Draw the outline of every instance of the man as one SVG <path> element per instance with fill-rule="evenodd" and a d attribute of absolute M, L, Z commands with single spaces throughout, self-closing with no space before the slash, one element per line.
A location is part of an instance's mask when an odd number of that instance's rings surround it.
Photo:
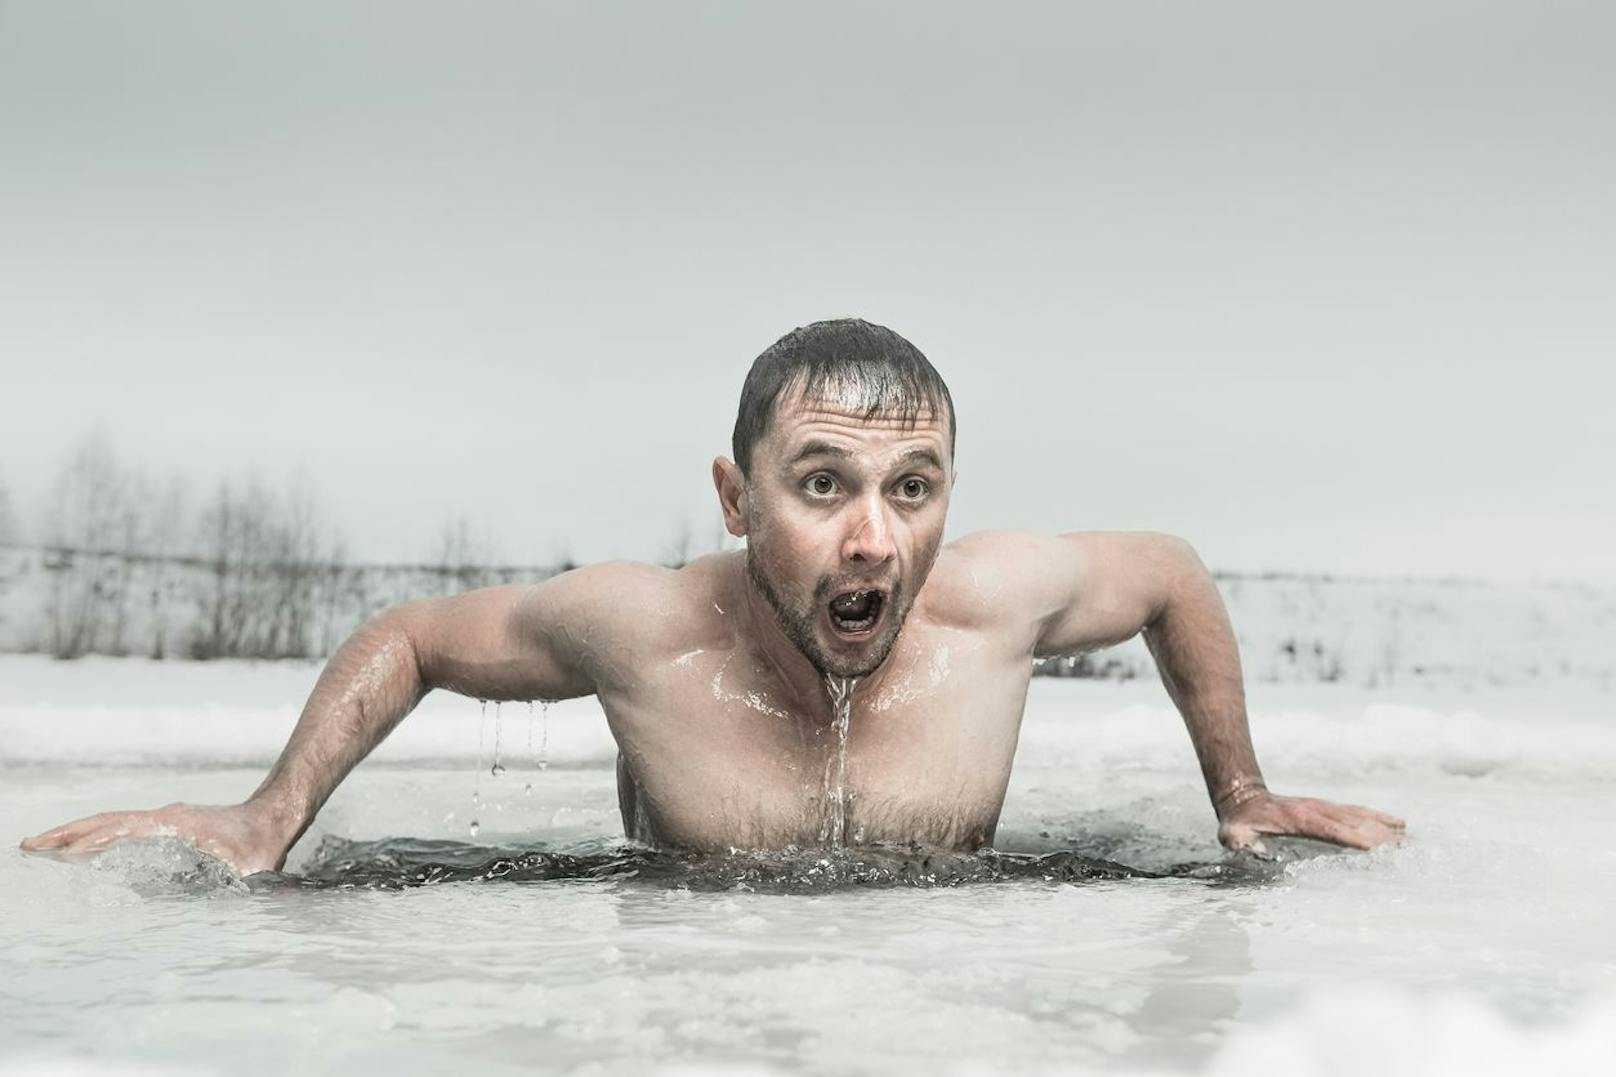
<path fill-rule="evenodd" d="M 1400 838 L 1402 821 L 1372 810 L 1268 793 L 1249 741 L 1237 645 L 1215 584 L 1188 543 L 1164 534 L 983 532 L 941 545 L 954 474 L 955 414 L 947 386 L 921 353 L 894 331 L 858 320 L 819 322 L 786 335 L 755 360 L 742 391 L 730 458 L 715 459 L 711 472 L 728 531 L 747 540 L 746 550 L 707 556 L 679 570 L 615 562 L 573 570 L 537 585 L 499 587 L 404 605 L 378 615 L 343 645 L 323 671 L 284 751 L 258 790 L 242 805 L 99 814 L 25 840 L 23 848 L 85 854 L 123 838 L 172 833 L 246 874 L 277 868 L 337 785 L 432 688 L 491 700 L 597 696 L 619 747 L 619 799 L 628 835 L 692 850 L 892 841 L 971 850 L 992 842 L 1004 799 L 1034 656 L 1079 653 L 1144 633 L 1168 692 L 1186 721 L 1227 847 L 1261 852 L 1263 835 L 1299 835 L 1364 849 Z"/>

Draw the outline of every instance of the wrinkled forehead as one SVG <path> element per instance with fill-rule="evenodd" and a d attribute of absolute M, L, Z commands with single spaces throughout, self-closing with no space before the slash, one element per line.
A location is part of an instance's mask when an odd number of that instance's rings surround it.
<path fill-rule="evenodd" d="M 949 440 L 950 416 L 922 400 L 886 398 L 857 384 L 831 383 L 808 390 L 800 381 L 784 388 L 777 400 L 770 426 L 762 441 L 768 452 L 791 456 L 805 443 L 827 440 L 861 443 L 872 449 L 897 445 L 912 446 L 920 443 L 932 447 L 938 460 L 947 463 L 951 454 Z"/>

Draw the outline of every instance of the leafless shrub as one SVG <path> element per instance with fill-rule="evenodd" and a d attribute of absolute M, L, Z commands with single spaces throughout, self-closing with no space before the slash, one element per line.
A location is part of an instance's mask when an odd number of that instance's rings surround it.
<path fill-rule="evenodd" d="M 210 585 L 202 599 L 190 651 L 197 658 L 236 657 L 272 658 L 309 656 L 313 652 L 313 636 L 322 588 L 332 586 L 336 576 L 328 559 L 341 543 L 327 532 L 311 488 L 298 482 L 277 496 L 255 478 L 239 486 L 220 484 L 198 520 L 197 551 L 210 572 Z"/>
<path fill-rule="evenodd" d="M 45 516 L 46 566 L 52 573 L 48 610 L 49 650 L 59 658 L 73 658 L 94 650 L 110 619 L 115 589 L 127 584 L 126 576 L 120 577 L 118 543 L 131 526 L 122 473 L 105 436 L 98 432 L 82 441 L 60 473 L 52 489 Z"/>
<path fill-rule="evenodd" d="M 497 583 L 497 573 L 494 567 L 496 557 L 491 536 L 485 528 L 480 536 L 475 534 L 467 517 L 461 515 L 444 521 L 429 560 L 429 565 L 439 594 L 457 593 Z"/>
<path fill-rule="evenodd" d="M 185 481 L 171 476 L 159 490 L 148 490 L 148 523 L 137 551 L 148 567 L 146 579 L 147 612 L 150 631 L 147 654 L 154 659 L 166 658 L 169 650 L 169 616 L 176 596 L 173 592 L 176 564 L 184 550 L 189 497 Z"/>

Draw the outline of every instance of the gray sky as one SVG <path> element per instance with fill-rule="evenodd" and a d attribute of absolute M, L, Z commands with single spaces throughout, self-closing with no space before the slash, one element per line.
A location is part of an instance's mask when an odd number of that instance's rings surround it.
<path fill-rule="evenodd" d="M 1616 386 L 1616 76 L 1606 4 L 1512 4 L 438 4 L 0 3 L 0 472 L 27 518 L 75 441 L 100 425 L 128 458 L 156 472 L 308 474 L 361 556 L 421 558 L 445 517 L 466 513 L 515 561 L 660 555 L 684 522 L 700 540 L 717 529 L 707 464 L 724 452 L 746 364 L 788 328 L 850 313 L 892 326 L 920 345 L 950 382 L 961 416 L 952 534 L 988 527 L 1165 529 L 1189 538 L 1213 567 L 1616 580 L 1616 437 L 1608 411 Z"/>

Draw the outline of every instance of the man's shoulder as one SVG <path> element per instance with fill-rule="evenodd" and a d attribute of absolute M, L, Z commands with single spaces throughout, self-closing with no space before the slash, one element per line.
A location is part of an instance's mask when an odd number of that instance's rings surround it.
<path fill-rule="evenodd" d="M 937 564 L 968 576 L 974 573 L 978 579 L 989 578 L 1002 584 L 1015 577 L 1039 574 L 1053 562 L 1070 557 L 1072 552 L 1066 537 L 1019 529 L 994 529 L 974 532 L 960 537 L 943 547 Z"/>
<path fill-rule="evenodd" d="M 945 546 L 944 551 L 956 554 L 970 562 L 1001 562 L 1008 558 L 1049 550 L 1059 543 L 1059 537 L 1024 529 L 987 529 L 961 536 Z"/>
<path fill-rule="evenodd" d="M 1072 553 L 1059 537 L 1019 529 L 998 529 L 975 532 L 956 539 L 941 550 L 925 589 L 929 608 L 940 621 L 975 624 L 1036 621 L 1050 614 L 1061 597 L 1058 582 Z"/>
<path fill-rule="evenodd" d="M 657 595 L 697 594 L 716 589 L 738 553 L 732 551 L 707 555 L 681 565 L 673 566 L 633 560 L 609 560 L 572 568 L 551 578 L 567 586 L 645 597 Z"/>
<path fill-rule="evenodd" d="M 566 605 L 623 642 L 649 643 L 660 637 L 683 640 L 725 602 L 738 553 L 727 552 L 704 556 L 678 567 L 629 560 L 607 561 L 576 568 L 553 578 L 546 587 L 566 596 Z"/>

